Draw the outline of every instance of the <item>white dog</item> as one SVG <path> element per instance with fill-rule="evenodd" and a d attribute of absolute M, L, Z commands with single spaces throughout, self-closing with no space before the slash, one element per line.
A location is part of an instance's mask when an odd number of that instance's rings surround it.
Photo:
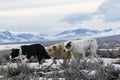
<path fill-rule="evenodd" d="M 83 40 L 79 40 L 64 42 L 64 44 L 63 51 L 66 52 L 67 51 L 71 51 L 71 56 L 73 60 L 80 58 L 84 59 L 86 57 L 85 52 L 89 51 L 90 53 L 90 58 L 93 58 L 95 56 L 98 60 L 98 57 L 96 53 L 96 51 L 98 47 L 98 45 L 96 39 L 81 39 Z"/>

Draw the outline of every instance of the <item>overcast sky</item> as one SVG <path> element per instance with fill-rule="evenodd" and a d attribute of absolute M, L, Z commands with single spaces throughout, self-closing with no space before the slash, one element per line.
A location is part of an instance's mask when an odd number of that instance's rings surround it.
<path fill-rule="evenodd" d="M 0 0 L 0 30 L 7 30 L 23 32 L 33 32 L 49 34 L 53 35 L 60 32 L 68 29 L 79 28 L 100 29 L 98 30 L 100 30 L 108 28 L 113 28 L 120 27 L 120 0 Z"/>

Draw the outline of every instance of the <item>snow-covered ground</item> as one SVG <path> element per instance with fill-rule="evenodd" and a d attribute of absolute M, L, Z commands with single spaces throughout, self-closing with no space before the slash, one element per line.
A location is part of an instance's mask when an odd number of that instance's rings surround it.
<path fill-rule="evenodd" d="M 38 69 L 42 68 L 46 68 L 52 63 L 52 59 L 47 59 L 44 61 L 46 62 L 40 65 L 37 64 L 39 63 L 25 63 L 31 68 Z M 120 61 L 120 58 L 113 59 L 111 58 L 101 58 L 99 59 L 103 61 L 103 65 L 106 66 L 109 64 L 112 64 L 115 68 L 116 69 L 120 69 L 120 65 L 118 64 L 114 64 L 115 62 Z M 11 44 L 9 45 L 0 45 L 0 50 L 5 50 L 13 48 L 16 48 L 24 44 Z M 7 65 L 4 65 L 0 66 L 0 68 L 4 68 L 7 69 L 8 67 L 17 68 L 17 63 L 7 63 Z M 59 68 L 61 63 L 64 61 L 60 59 L 61 60 L 57 60 L 57 64 L 54 64 L 50 67 L 53 68 Z M 90 74 L 95 74 L 96 71 L 90 71 L 92 72 L 88 74 L 92 75 Z M 61 80 L 65 80 L 62 78 L 58 79 Z M 47 80 L 53 80 L 51 78 Z M 0 76 L 1 79 L 3 76 Z M 43 79 L 41 76 L 40 79 Z M 48 73 L 50 73 L 49 71 Z M 28 45 L 29 45 L 29 44 L 28 43 Z"/>
<path fill-rule="evenodd" d="M 52 63 L 52 59 L 47 59 L 44 61 L 46 62 L 40 65 L 37 63 L 25 63 L 31 68 L 38 68 L 45 67 L 46 65 L 46 67 L 50 65 Z M 120 59 L 120 58 L 113 59 L 111 58 L 98 58 L 103 61 L 104 65 L 111 64 L 112 64 L 115 62 L 119 61 Z M 57 64 L 53 64 L 52 67 L 52 68 L 56 68 L 57 67 L 61 65 L 59 64 L 63 63 L 63 60 L 62 59 L 58 60 L 57 59 Z M 16 67 L 17 65 L 17 63 L 7 63 L 7 66 L 12 67 Z M 114 66 L 117 66 L 119 67 L 117 68 L 120 68 L 120 64 L 119 66 L 116 64 L 117 65 L 114 64 Z"/>
<path fill-rule="evenodd" d="M 47 68 L 52 62 L 52 59 L 46 59 L 44 63 L 39 65 L 39 63 L 24 63 L 31 68 L 38 69 L 43 67 Z M 8 67 L 17 68 L 18 63 L 7 63 L 7 65 L 3 67 Z M 57 62 L 57 64 L 54 64 L 50 67 L 55 68 L 59 66 L 61 66 L 59 65 L 63 62 L 62 58 L 61 60 L 56 60 Z"/>
<path fill-rule="evenodd" d="M 1 43 L 0 48 L 0 50 L 8 50 L 14 48 L 19 48 L 19 46 L 24 45 L 31 45 L 29 44 L 6 44 L 2 45 Z"/>
<path fill-rule="evenodd" d="M 26 65 L 33 69 L 45 69 L 52 63 L 52 59 L 47 59 L 44 61 L 46 62 L 38 66 L 38 63 L 26 63 Z M 120 69 L 120 65 L 118 64 L 113 64 L 113 63 L 118 61 L 119 60 L 120 60 L 119 58 L 114 59 L 108 58 L 101 58 L 99 59 L 103 61 L 103 66 L 108 66 L 106 65 L 112 64 L 116 70 L 119 69 Z M 51 69 L 56 69 L 60 72 L 59 73 L 64 71 L 62 68 L 60 71 L 60 64 L 64 61 L 62 60 L 57 60 L 57 64 L 53 64 L 51 67 Z M 17 63 L 6 63 L 8 64 L 2 67 L 6 68 L 9 67 L 13 68 L 17 68 Z M 96 70 L 89 70 L 91 71 L 87 70 L 82 70 L 82 72 L 88 73 L 89 72 L 88 76 L 89 74 L 91 76 L 96 74 Z M 39 80 L 43 79 L 44 80 L 52 80 L 52 78 L 47 78 L 47 79 L 44 77 L 40 77 Z M 51 74 L 55 72 L 51 71 L 49 72 L 40 72 L 43 74 Z M 66 80 L 63 78 L 58 78 L 60 79 L 56 79 L 59 80 Z M 1 77 L 2 79 L 2 76 Z"/>
<path fill-rule="evenodd" d="M 116 51 L 120 49 L 120 47 L 117 47 L 113 49 L 99 49 L 97 50 L 104 51 L 110 51 L 115 50 Z"/>
<path fill-rule="evenodd" d="M 15 48 L 17 48 L 22 45 L 31 45 L 29 44 L 10 44 L 8 45 L 0 45 L 0 50 L 5 50 Z M 105 58 L 101 58 L 101 61 L 102 59 L 105 64 L 109 64 L 117 60 L 120 60 L 120 59 L 116 58 L 118 59 Z M 47 62 L 43 64 L 40 66 L 45 66 L 46 64 L 46 66 L 51 64 L 53 62 L 51 61 L 53 60 L 49 59 L 45 61 Z M 32 63 L 28 64 L 32 67 L 34 67 L 39 64 L 37 63 Z M 62 62 L 62 60 L 58 60 L 58 66 L 60 62 L 61 64 Z M 107 50 L 105 49 L 99 49 L 102 50 Z M 114 49 L 117 50 L 118 50 L 118 48 Z M 111 48 L 110 50 L 112 50 Z M 11 65 L 13 65 L 12 63 Z M 55 64 L 54 66 L 56 66 Z"/>

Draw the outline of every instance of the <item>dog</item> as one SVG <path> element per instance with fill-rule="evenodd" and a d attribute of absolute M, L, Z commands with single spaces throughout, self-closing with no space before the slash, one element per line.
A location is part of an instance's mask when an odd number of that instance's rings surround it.
<path fill-rule="evenodd" d="M 19 50 L 18 48 L 16 48 L 12 49 L 9 57 L 11 59 L 19 59 L 23 62 L 21 63 L 27 63 L 25 62 L 29 61 L 29 59 L 33 56 L 37 57 L 40 65 L 42 62 L 41 63 L 42 59 L 46 58 L 50 58 L 49 57 L 44 47 L 40 44 L 32 44 L 30 45 L 24 45 L 20 46 Z"/>
<path fill-rule="evenodd" d="M 85 52 L 89 51 L 90 52 L 90 56 L 89 57 L 91 58 L 96 57 L 98 60 L 98 57 L 96 53 L 96 51 L 98 47 L 98 45 L 96 39 L 91 39 L 93 38 L 89 39 L 76 40 L 64 42 L 63 47 L 63 51 L 66 52 L 70 51 L 71 52 L 71 56 L 72 60 L 75 60 L 80 58 L 81 59 L 85 59 L 86 55 L 85 56 Z"/>
<path fill-rule="evenodd" d="M 54 63 L 56 64 L 56 62 L 57 64 L 56 59 L 63 59 L 64 64 L 65 63 L 68 63 L 69 61 L 71 56 L 70 51 L 63 52 L 63 43 L 62 42 L 60 43 L 54 44 L 50 46 L 48 46 L 47 50 L 46 50 L 49 56 L 51 56 L 51 57 L 53 60 L 53 62 L 50 66 Z"/>
<path fill-rule="evenodd" d="M 60 42 L 61 43 L 53 44 L 53 45 L 49 46 L 47 48 L 46 50 L 49 56 L 51 56 L 53 60 L 53 63 L 50 66 L 54 63 L 56 64 L 56 59 L 63 59 L 63 65 L 64 63 L 69 63 L 71 57 L 71 52 L 70 51 L 66 51 L 66 52 L 63 51 L 63 44 L 64 42 Z M 77 39 L 73 39 L 68 41 L 80 40 L 78 37 Z M 65 42 L 66 42 L 66 41 Z"/>

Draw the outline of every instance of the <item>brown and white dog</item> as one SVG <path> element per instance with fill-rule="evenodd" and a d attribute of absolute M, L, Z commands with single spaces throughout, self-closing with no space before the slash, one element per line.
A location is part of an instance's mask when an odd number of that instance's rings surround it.
<path fill-rule="evenodd" d="M 96 51 L 98 47 L 98 45 L 96 39 L 83 39 L 81 40 L 76 40 L 64 42 L 63 49 L 64 52 L 66 52 L 70 51 L 71 53 L 72 60 L 76 60 L 76 59 L 80 58 L 84 59 L 86 57 L 85 52 L 87 52 L 89 49 L 90 53 L 90 58 L 96 57 L 98 60 L 98 57 L 96 53 Z"/>
<path fill-rule="evenodd" d="M 47 47 L 46 50 L 49 56 L 51 56 L 53 60 L 53 62 L 50 66 L 54 63 L 56 63 L 56 59 L 63 59 L 64 61 L 64 63 L 69 63 L 71 56 L 71 51 L 65 51 L 64 53 L 63 48 L 63 44 L 64 46 L 63 42 L 55 44 L 54 44 L 50 46 Z M 79 38 L 75 39 L 73 39 L 69 41 L 79 40 Z"/>
<path fill-rule="evenodd" d="M 70 51 L 63 52 L 63 43 L 62 42 L 60 43 L 54 44 L 48 47 L 46 50 L 48 54 L 53 60 L 53 62 L 50 66 L 54 63 L 56 64 L 56 59 L 63 59 L 64 61 L 64 63 L 68 63 L 71 57 Z"/>

